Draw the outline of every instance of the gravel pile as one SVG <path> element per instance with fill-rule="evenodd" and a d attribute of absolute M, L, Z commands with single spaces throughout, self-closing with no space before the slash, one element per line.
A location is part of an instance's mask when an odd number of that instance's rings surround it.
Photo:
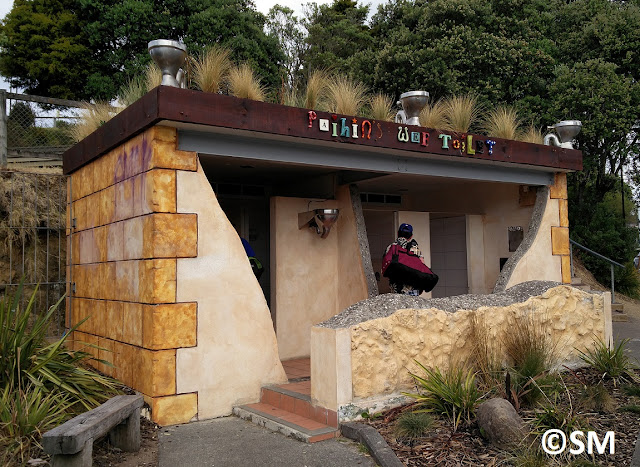
<path fill-rule="evenodd" d="M 470 294 L 450 297 L 428 299 L 398 294 L 385 294 L 361 301 L 347 308 L 339 314 L 318 325 L 327 328 L 338 328 L 349 327 L 365 321 L 389 316 L 399 309 L 426 309 L 433 308 L 450 312 L 455 312 L 461 310 L 473 310 L 485 306 L 503 307 L 516 303 L 524 302 L 531 297 L 543 294 L 547 290 L 562 284 L 557 282 L 547 281 L 529 281 L 510 288 L 503 292 L 485 295 L 474 295 Z"/>

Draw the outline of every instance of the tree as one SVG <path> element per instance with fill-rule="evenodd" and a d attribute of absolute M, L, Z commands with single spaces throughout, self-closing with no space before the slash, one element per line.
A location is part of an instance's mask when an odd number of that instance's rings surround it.
<path fill-rule="evenodd" d="M 197 53 L 209 44 L 217 42 L 231 49 L 235 60 L 248 61 L 262 77 L 265 84 L 272 86 L 279 85 L 280 79 L 278 66 L 285 60 L 276 39 L 268 37 L 263 30 L 265 17 L 256 11 L 251 0 L 17 0 L 2 27 L 2 47 L 0 51 L 0 72 L 9 77 L 12 84 L 25 87 L 28 92 L 59 98 L 107 100 L 114 97 L 123 84 L 141 72 L 150 61 L 147 45 L 150 40 L 162 38 L 183 40 L 192 54 Z"/>
<path fill-rule="evenodd" d="M 307 70 L 312 70 L 321 68 L 330 69 L 342 73 L 352 74 L 357 72 L 354 65 L 358 63 L 356 56 L 360 53 L 364 53 L 374 45 L 369 26 L 366 24 L 369 8 L 368 6 L 359 6 L 357 1 L 347 0 L 334 0 L 331 5 L 308 4 L 309 9 L 306 13 L 305 26 L 309 34 L 306 39 L 307 47 L 303 55 L 304 65 Z"/>
<path fill-rule="evenodd" d="M 269 35 L 277 39 L 285 57 L 284 61 L 282 65 L 284 76 L 284 82 L 290 87 L 294 87 L 300 78 L 300 70 L 302 66 L 302 56 L 306 48 L 305 43 L 305 35 L 301 23 L 294 14 L 292 9 L 277 4 L 269 10 L 267 17 L 266 29 Z"/>
<path fill-rule="evenodd" d="M 15 0 L 13 7 L 4 20 L 0 30 L 3 39 L 0 45 L 0 73 L 8 79 L 11 85 L 23 88 L 29 93 L 61 98 L 80 99 L 90 97 L 85 88 L 88 77 L 95 68 L 85 29 L 86 23 L 77 17 L 77 4 L 75 0 Z"/>

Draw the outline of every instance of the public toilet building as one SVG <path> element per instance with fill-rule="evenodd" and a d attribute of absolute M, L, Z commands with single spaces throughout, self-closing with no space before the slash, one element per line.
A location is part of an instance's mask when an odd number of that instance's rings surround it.
<path fill-rule="evenodd" d="M 410 223 L 427 262 L 441 278 L 431 297 L 492 293 L 534 279 L 570 284 L 566 173 L 582 169 L 582 154 L 575 150 L 472 135 L 444 133 L 420 127 L 296 108 L 160 85 L 64 154 L 64 171 L 68 176 L 68 327 L 88 318 L 73 335 L 77 347 L 92 343 L 105 350 L 89 350 L 114 364 L 97 367 L 145 395 L 153 419 L 163 425 L 228 415 L 235 406 L 258 402 L 262 387 L 288 382 L 281 362 L 311 356 L 311 406 L 326 409 L 329 418 L 346 418 L 343 408 L 355 398 L 345 355 L 356 349 L 352 341 L 324 335 L 312 345 L 312 328 L 353 304 L 389 291 L 379 272 L 384 247 L 394 240 L 399 223 Z M 253 273 L 239 237 L 247 239 L 266 269 L 258 282 Z M 329 230 L 316 227 L 315 209 L 338 209 L 338 218 Z M 322 350 L 323 338 L 338 344 L 330 352 Z M 596 303 L 601 321 L 605 304 Z"/>

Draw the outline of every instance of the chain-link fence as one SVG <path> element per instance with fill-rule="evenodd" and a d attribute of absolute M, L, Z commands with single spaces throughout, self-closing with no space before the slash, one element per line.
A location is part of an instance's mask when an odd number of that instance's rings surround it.
<path fill-rule="evenodd" d="M 61 174 L 7 171 L 1 171 L 0 176 L 0 294 L 14 294 L 21 282 L 24 284 L 23 304 L 35 293 L 34 312 L 44 313 L 66 293 L 66 177 Z M 64 331 L 65 302 L 62 302 L 56 312 L 54 321 L 48 333 L 52 336 L 61 336 Z"/>
<path fill-rule="evenodd" d="M 0 132 L 0 150 L 4 148 L 10 162 L 16 162 L 15 158 L 52 158 L 61 161 L 63 152 L 74 143 L 73 129 L 80 118 L 82 109 L 86 109 L 87 104 L 81 102 L 21 94 L 11 93 L 0 90 L 0 100 L 4 108 L 2 123 L 3 127 Z M 2 164 L 6 164 L 5 158 Z"/>

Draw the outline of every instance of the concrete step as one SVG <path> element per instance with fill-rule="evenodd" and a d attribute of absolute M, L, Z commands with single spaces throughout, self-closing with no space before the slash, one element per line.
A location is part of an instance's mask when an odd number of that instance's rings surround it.
<path fill-rule="evenodd" d="M 582 283 L 582 279 L 578 277 L 572 277 L 572 280 L 571 285 L 587 292 L 591 291 L 591 287 L 589 285 L 585 284 Z"/>
<path fill-rule="evenodd" d="M 304 442 L 312 443 L 339 436 L 337 412 L 321 407 L 312 405 L 310 395 L 310 381 L 306 380 L 280 385 L 268 386 L 261 388 L 261 398 L 259 403 L 246 405 L 234 408 L 233 413 L 239 417 L 274 431 Z"/>
<path fill-rule="evenodd" d="M 611 304 L 612 314 L 612 321 L 615 322 L 626 322 L 629 320 L 628 315 L 624 313 L 624 304 L 620 303 L 613 303 Z"/>
<path fill-rule="evenodd" d="M 332 427 L 318 422 L 314 420 L 275 407 L 269 404 L 257 403 L 232 408 L 234 415 L 275 432 L 278 432 L 286 436 L 308 443 L 312 443 L 321 441 L 339 436 L 339 431 L 336 427 Z"/>

